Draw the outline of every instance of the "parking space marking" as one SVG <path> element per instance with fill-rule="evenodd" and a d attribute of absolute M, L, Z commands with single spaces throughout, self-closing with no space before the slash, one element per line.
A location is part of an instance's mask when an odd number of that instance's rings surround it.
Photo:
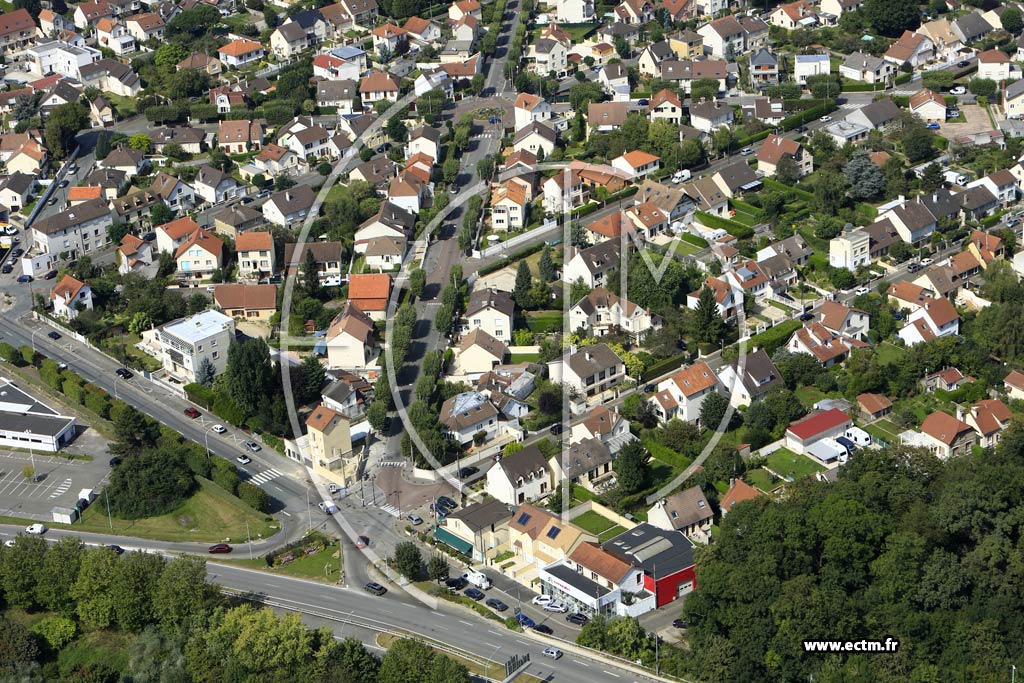
<path fill-rule="evenodd" d="M 66 479 L 51 493 L 50 498 L 52 499 L 64 494 L 71 486 L 72 482 L 71 478 Z"/>

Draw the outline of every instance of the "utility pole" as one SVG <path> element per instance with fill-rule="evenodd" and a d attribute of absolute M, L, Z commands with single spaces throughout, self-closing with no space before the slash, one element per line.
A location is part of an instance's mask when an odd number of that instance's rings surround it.
<path fill-rule="evenodd" d="M 248 522 L 246 519 L 247 541 L 249 552 L 249 559 L 251 560 L 253 559 L 252 554 L 251 537 Z"/>
<path fill-rule="evenodd" d="M 113 530 L 112 522 L 112 518 L 110 510 L 109 501 L 109 497 L 107 493 L 107 488 L 104 488 L 104 497 L 108 514 L 108 520 L 111 531 Z"/>

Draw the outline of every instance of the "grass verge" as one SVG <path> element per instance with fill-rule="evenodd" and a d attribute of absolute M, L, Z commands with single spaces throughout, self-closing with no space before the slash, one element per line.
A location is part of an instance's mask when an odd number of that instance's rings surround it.
<path fill-rule="evenodd" d="M 797 454 L 789 449 L 781 448 L 768 456 L 767 461 L 768 467 L 779 475 L 796 479 L 802 478 L 824 470 L 825 468 L 804 455 Z"/>

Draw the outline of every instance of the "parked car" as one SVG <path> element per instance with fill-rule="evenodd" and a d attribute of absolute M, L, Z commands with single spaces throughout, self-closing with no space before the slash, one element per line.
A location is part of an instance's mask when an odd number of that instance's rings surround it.
<path fill-rule="evenodd" d="M 248 441 L 243 444 L 249 451 L 253 452 L 257 452 L 261 451 L 261 446 L 254 441 Z"/>
<path fill-rule="evenodd" d="M 24 250 L 21 248 L 16 248 L 10 253 L 11 258 L 17 258 L 21 257 L 24 253 Z"/>
<path fill-rule="evenodd" d="M 545 624 L 537 624 L 531 628 L 535 631 L 547 635 L 552 635 L 553 631 L 550 627 Z"/>
<path fill-rule="evenodd" d="M 33 277 L 30 275 L 25 274 L 18 276 L 17 281 L 19 283 L 28 283 L 33 281 Z"/>
<path fill-rule="evenodd" d="M 548 603 L 543 605 L 542 608 L 545 611 L 549 612 L 564 613 L 568 612 L 568 606 L 564 603 L 557 601 L 552 601 Z"/>
<path fill-rule="evenodd" d="M 743 156 L 749 156 L 753 154 L 754 152 L 752 148 L 750 147 L 746 147 L 742 149 L 741 148 L 740 154 Z"/>
<path fill-rule="evenodd" d="M 200 418 L 201 414 L 199 410 L 193 407 L 189 407 L 184 409 L 183 413 L 192 419 Z"/>
<path fill-rule="evenodd" d="M 220 554 L 229 553 L 232 551 L 232 547 L 230 545 L 223 543 L 213 545 L 208 548 L 208 553 L 215 554 Z"/>
<path fill-rule="evenodd" d="M 477 588 L 467 588 L 463 594 L 473 600 L 478 601 L 484 598 L 485 594 Z"/>
<path fill-rule="evenodd" d="M 223 434 L 227 432 L 227 430 L 224 426 L 219 424 L 216 424 L 211 427 L 212 431 L 218 434 Z"/>
<path fill-rule="evenodd" d="M 863 287 L 860 287 L 856 288 L 855 293 L 858 296 L 868 295 L 867 294 L 871 291 L 866 287 L 861 286 Z"/>
<path fill-rule="evenodd" d="M 566 621 L 575 625 L 582 626 L 589 622 L 589 617 L 581 613 L 571 613 L 566 616 Z"/>
<path fill-rule="evenodd" d="M 814 318 L 814 314 L 807 312 L 799 316 L 799 320 L 804 321 L 804 322 L 812 320 Z"/>
<path fill-rule="evenodd" d="M 446 507 L 450 509 L 453 509 L 457 507 L 457 503 L 449 497 L 445 496 L 440 496 L 437 498 L 437 502 Z"/>
<path fill-rule="evenodd" d="M 112 544 L 105 546 L 115 552 L 118 556 L 125 552 L 123 548 L 118 545 Z"/>
<path fill-rule="evenodd" d="M 932 258 L 928 257 L 920 259 L 920 264 L 923 266 L 927 266 L 931 265 L 934 261 Z"/>
<path fill-rule="evenodd" d="M 915 273 L 921 270 L 922 268 L 920 264 L 916 262 L 911 262 L 907 268 L 907 273 Z"/>
<path fill-rule="evenodd" d="M 562 434 L 564 430 L 564 426 L 561 424 L 553 424 L 549 429 L 550 434 L 554 435 L 558 435 Z"/>
<path fill-rule="evenodd" d="M 54 331 L 50 331 L 47 335 L 50 339 L 54 340 L 58 340 L 61 339 L 61 335 L 58 332 Z"/>
<path fill-rule="evenodd" d="M 57 277 L 58 272 L 56 269 L 52 269 L 45 274 L 44 277 L 45 280 L 51 280 Z"/>
<path fill-rule="evenodd" d="M 562 651 L 560 649 L 552 647 L 548 647 L 543 650 L 542 654 L 555 660 L 559 659 L 562 655 Z"/>
<path fill-rule="evenodd" d="M 0 271 L 4 274 L 8 274 L 12 272 L 13 270 L 13 266 L 9 263 L 5 264 L 0 269 Z"/>
<path fill-rule="evenodd" d="M 357 548 L 367 548 L 370 544 L 370 540 L 366 535 L 357 536 L 356 545 Z"/>
<path fill-rule="evenodd" d="M 539 595 L 535 597 L 531 601 L 533 605 L 545 605 L 553 601 L 552 596 L 546 595 Z"/>
<path fill-rule="evenodd" d="M 432 503 L 429 508 L 431 513 L 440 518 L 448 517 L 449 510 L 443 506 L 435 503 Z"/>
<path fill-rule="evenodd" d="M 636 103 L 640 106 L 648 106 L 649 104 L 649 100 L 647 99 L 639 99 Z"/>
<path fill-rule="evenodd" d="M 387 591 L 387 589 L 378 583 L 374 582 L 368 582 L 364 587 L 365 590 L 373 595 L 380 596 L 384 595 Z"/>
<path fill-rule="evenodd" d="M 501 612 L 508 610 L 508 606 L 500 600 L 496 598 L 491 598 L 486 600 L 485 604 L 495 610 Z"/>
<path fill-rule="evenodd" d="M 407 518 L 415 527 L 423 523 L 424 520 L 417 514 L 409 514 Z"/>
<path fill-rule="evenodd" d="M 114 372 L 120 377 L 125 380 L 129 380 L 133 377 L 133 373 L 125 368 L 119 368 Z"/>
<path fill-rule="evenodd" d="M 236 461 L 241 464 L 246 465 L 252 462 L 251 458 L 244 454 L 241 454 L 236 457 Z"/>
<path fill-rule="evenodd" d="M 950 94 L 955 95 L 962 95 L 966 94 L 967 90 L 964 86 L 958 86 L 950 89 Z"/>
<path fill-rule="evenodd" d="M 688 627 L 687 621 L 683 618 L 678 618 L 672 621 L 672 626 L 675 628 L 684 629 Z"/>
<path fill-rule="evenodd" d="M 534 628 L 537 624 L 530 617 L 522 613 L 518 613 L 516 617 L 521 627 L 526 628 Z"/>
<path fill-rule="evenodd" d="M 120 457 L 115 457 L 110 459 L 108 463 L 109 467 L 113 468 L 117 466 L 122 462 L 122 458 Z"/>
<path fill-rule="evenodd" d="M 457 591 L 462 590 L 468 586 L 468 582 L 465 578 L 461 577 L 453 577 L 455 578 L 450 578 L 445 581 L 446 587 L 453 591 Z"/>
<path fill-rule="evenodd" d="M 460 478 L 467 478 L 472 476 L 479 472 L 479 468 L 470 466 L 471 467 L 464 467 L 459 470 L 459 474 Z"/>
<path fill-rule="evenodd" d="M 35 523 L 26 527 L 26 533 L 34 535 L 40 535 L 44 534 L 47 530 L 46 526 L 40 523 Z"/>
<path fill-rule="evenodd" d="M 958 62 L 957 63 L 956 67 L 961 68 L 965 68 L 969 66 L 970 64 L 969 60 L 962 60 Z"/>
<path fill-rule="evenodd" d="M 156 240 L 156 235 L 155 231 L 153 232 L 148 232 L 142 236 L 142 240 L 148 242 L 152 242 Z"/>
<path fill-rule="evenodd" d="M 827 115 L 825 116 L 820 117 L 820 121 L 824 123 L 827 123 L 832 121 L 832 117 Z"/>
<path fill-rule="evenodd" d="M 930 130 L 939 130 L 941 127 L 939 123 L 937 122 L 928 122 L 930 123 L 926 124 L 926 128 Z"/>

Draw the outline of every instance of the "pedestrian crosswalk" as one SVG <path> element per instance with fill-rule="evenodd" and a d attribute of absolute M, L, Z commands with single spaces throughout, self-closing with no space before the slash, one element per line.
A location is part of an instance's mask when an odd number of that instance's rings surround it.
<path fill-rule="evenodd" d="M 379 509 L 396 518 L 400 518 L 400 513 L 397 508 L 389 504 L 386 503 L 379 506 Z"/>
<path fill-rule="evenodd" d="M 55 488 L 53 492 L 49 496 L 51 499 L 56 498 L 64 494 L 70 487 L 72 483 L 72 479 L 68 478 L 63 481 L 60 485 Z"/>
<path fill-rule="evenodd" d="M 378 463 L 378 466 L 383 467 L 397 467 L 404 468 L 406 465 L 405 461 L 382 461 Z"/>
<path fill-rule="evenodd" d="M 253 475 L 249 481 L 258 485 L 261 485 L 283 475 L 275 469 L 269 469 Z"/>

